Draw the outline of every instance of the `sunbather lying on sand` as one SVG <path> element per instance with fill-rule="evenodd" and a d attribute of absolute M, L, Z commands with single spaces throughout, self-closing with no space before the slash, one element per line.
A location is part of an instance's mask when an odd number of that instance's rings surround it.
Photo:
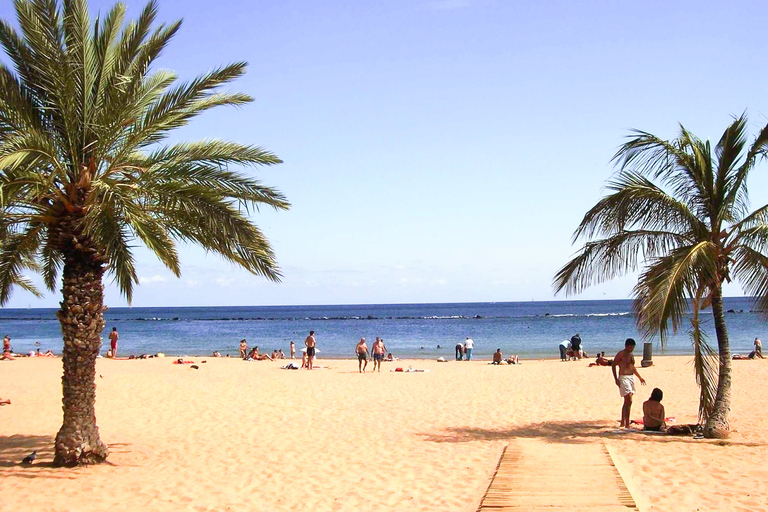
<path fill-rule="evenodd" d="M 253 361 L 262 360 L 272 360 L 274 359 L 267 354 L 259 354 L 258 349 L 258 345 L 251 350 L 251 351 L 246 359 L 247 360 L 255 360 Z"/>
<path fill-rule="evenodd" d="M 4 399 L 0 398 L 0 406 L 7 405 L 11 404 L 11 400 L 9 399 Z"/>
<path fill-rule="evenodd" d="M 612 366 L 613 362 L 612 360 L 605 358 L 605 352 L 602 352 L 597 355 L 595 362 L 588 365 L 589 367 L 596 366 Z"/>

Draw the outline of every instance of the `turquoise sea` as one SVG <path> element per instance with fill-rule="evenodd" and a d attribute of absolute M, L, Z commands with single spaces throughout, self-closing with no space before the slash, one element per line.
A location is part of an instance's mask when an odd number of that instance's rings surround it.
<path fill-rule="evenodd" d="M 558 358 L 558 343 L 578 332 L 589 355 L 599 350 L 611 354 L 620 350 L 627 336 L 642 342 L 631 315 L 631 300 L 604 300 L 600 301 L 575 301 L 361 305 L 132 308 L 113 308 L 106 311 L 107 326 L 103 337 L 114 325 L 120 333 L 120 355 L 164 352 L 169 355 L 209 355 L 215 350 L 232 355 L 237 355 L 239 339 L 246 338 L 250 346 L 258 345 L 263 353 L 282 348 L 287 353 L 290 339 L 303 348 L 303 340 L 311 329 L 316 331 L 320 358 L 352 358 L 355 344 L 361 336 L 372 342 L 376 336 L 383 337 L 389 350 L 399 357 L 419 358 L 454 357 L 454 345 L 469 336 L 475 340 L 475 358 L 489 358 L 498 347 L 505 354 L 518 354 L 524 358 Z M 0 309 L 0 334 L 10 334 L 14 351 L 24 353 L 35 349 L 38 342 L 43 350 L 61 351 L 61 331 L 53 309 Z M 762 313 L 754 311 L 751 298 L 725 298 L 729 335 L 734 352 L 749 353 L 755 336 L 768 338 L 768 326 Z M 692 354 L 689 334 L 684 331 L 670 337 L 665 351 L 670 354 Z M 711 315 L 707 312 L 704 316 L 711 343 L 715 344 Z M 655 354 L 662 353 L 658 340 L 653 340 Z"/>

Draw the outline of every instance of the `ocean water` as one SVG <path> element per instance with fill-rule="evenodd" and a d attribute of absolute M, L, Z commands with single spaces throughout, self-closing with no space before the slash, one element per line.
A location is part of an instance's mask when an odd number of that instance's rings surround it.
<path fill-rule="evenodd" d="M 489 358 L 498 347 L 505 354 L 518 354 L 524 358 L 559 358 L 558 344 L 578 332 L 588 354 L 603 351 L 612 355 L 622 348 L 626 337 L 653 342 L 656 355 L 662 352 L 658 339 L 643 340 L 637 331 L 629 300 L 606 300 L 602 301 L 575 301 L 414 304 L 240 307 L 110 308 L 105 314 L 107 325 L 103 334 L 103 354 L 108 347 L 107 334 L 114 325 L 120 334 L 119 350 L 122 355 L 164 352 L 169 355 L 210 355 L 214 350 L 236 356 L 240 339 L 246 338 L 249 346 L 258 345 L 262 353 L 282 348 L 287 354 L 289 343 L 293 339 L 299 351 L 310 329 L 316 331 L 320 359 L 354 357 L 354 347 L 359 338 L 366 337 L 370 345 L 377 336 L 384 338 L 387 348 L 398 357 L 419 358 L 454 357 L 454 346 L 469 336 L 475 340 L 475 358 Z M 39 347 L 61 353 L 61 331 L 53 309 L 0 309 L 0 335 L 11 335 L 13 350 L 22 354 Z M 762 313 L 754 311 L 751 298 L 725 298 L 726 319 L 733 352 L 749 353 L 755 337 L 768 338 L 768 325 Z M 688 332 L 684 330 L 669 338 L 665 354 L 693 354 Z M 708 310 L 703 316 L 711 345 L 716 345 L 711 314 Z"/>

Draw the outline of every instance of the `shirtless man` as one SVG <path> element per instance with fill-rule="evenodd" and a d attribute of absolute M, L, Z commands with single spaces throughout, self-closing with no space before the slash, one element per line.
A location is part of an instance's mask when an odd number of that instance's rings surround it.
<path fill-rule="evenodd" d="M 307 349 L 306 353 L 307 357 L 307 367 L 309 370 L 313 369 L 316 351 L 316 340 L 314 335 L 314 331 L 310 331 L 309 336 L 305 340 L 305 344 Z"/>
<path fill-rule="evenodd" d="M 383 340 L 377 337 L 372 347 L 373 356 L 374 362 L 374 366 L 373 371 L 380 371 L 382 361 L 386 352 L 386 348 Z"/>
<path fill-rule="evenodd" d="M 759 338 L 755 338 L 754 345 L 754 351 L 756 356 L 764 360 L 764 356 L 762 354 L 762 344 L 760 339 Z"/>
<path fill-rule="evenodd" d="M 612 367 L 612 371 L 616 384 L 619 388 L 620 394 L 624 399 L 621 416 L 621 427 L 630 428 L 630 414 L 632 403 L 632 398 L 635 392 L 634 375 L 638 377 L 643 386 L 647 383 L 640 375 L 636 369 L 634 357 L 632 353 L 636 345 L 635 339 L 628 338 L 625 343 L 625 347 L 622 351 L 618 352 L 613 361 Z M 618 377 L 617 374 L 617 366 L 618 368 Z"/>
<path fill-rule="evenodd" d="M 359 342 L 357 343 L 355 351 L 358 359 L 359 373 L 364 373 L 367 367 L 368 357 L 368 349 L 365 338 L 361 338 Z"/>

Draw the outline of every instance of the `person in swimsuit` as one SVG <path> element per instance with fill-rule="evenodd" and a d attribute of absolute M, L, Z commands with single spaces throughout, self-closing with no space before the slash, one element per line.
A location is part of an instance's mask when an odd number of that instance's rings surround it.
<path fill-rule="evenodd" d="M 310 331 L 309 336 L 305 340 L 305 344 L 307 349 L 306 353 L 307 357 L 307 367 L 309 370 L 313 369 L 316 351 L 316 340 L 314 335 L 314 331 Z"/>
<path fill-rule="evenodd" d="M 119 335 L 115 326 L 109 334 L 110 344 L 110 349 L 112 353 L 112 357 L 115 358 L 117 357 L 117 350 Z"/>
<path fill-rule="evenodd" d="M 381 363 L 386 353 L 386 348 L 383 340 L 377 337 L 372 347 L 374 363 L 373 371 L 377 371 L 377 367 L 380 373 Z"/>
<path fill-rule="evenodd" d="M 641 377 L 636 368 L 634 357 L 632 353 L 636 345 L 635 339 L 629 338 L 625 341 L 625 347 L 622 351 L 618 352 L 613 361 L 612 368 L 612 373 L 616 384 L 619 388 L 620 394 L 624 399 L 621 416 L 621 427 L 630 428 L 630 414 L 632 403 L 632 398 L 635 393 L 634 375 L 638 377 L 642 385 L 646 385 L 646 381 Z"/>
<path fill-rule="evenodd" d="M 364 373 L 367 367 L 368 357 L 368 349 L 365 338 L 361 338 L 356 347 L 356 354 L 358 359 L 359 373 Z"/>
<path fill-rule="evenodd" d="M 496 352 L 493 355 L 492 364 L 497 365 L 501 364 L 502 360 L 503 360 L 503 356 L 500 348 L 498 348 Z"/>
<path fill-rule="evenodd" d="M 658 388 L 654 388 L 649 399 L 643 403 L 643 420 L 644 430 L 657 431 L 661 431 L 666 430 L 665 415 L 665 411 L 664 406 L 660 403 L 663 397 L 663 392 Z"/>
<path fill-rule="evenodd" d="M 294 359 L 295 355 L 295 345 L 293 341 L 290 341 L 290 358 L 293 359 Z"/>
<path fill-rule="evenodd" d="M 243 360 L 244 359 L 248 356 L 248 346 L 245 338 L 240 341 L 239 350 L 240 356 Z"/>
<path fill-rule="evenodd" d="M 759 338 L 755 338 L 754 345 L 754 349 L 755 355 L 761 359 L 764 359 L 764 356 L 762 354 L 762 344 L 760 339 Z"/>

